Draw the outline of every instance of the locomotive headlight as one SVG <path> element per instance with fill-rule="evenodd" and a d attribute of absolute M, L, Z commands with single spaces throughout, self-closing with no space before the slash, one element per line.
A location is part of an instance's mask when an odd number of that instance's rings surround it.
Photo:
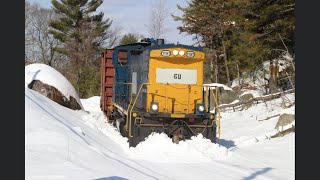
<path fill-rule="evenodd" d="M 202 112 L 204 111 L 204 106 L 203 105 L 199 105 L 198 108 L 199 111 Z"/>
<path fill-rule="evenodd" d="M 195 53 L 191 51 L 187 51 L 189 52 L 186 52 L 186 56 L 189 57 L 194 57 Z"/>
<path fill-rule="evenodd" d="M 196 108 L 197 106 L 196 113 L 198 115 L 204 115 L 205 113 L 205 108 L 204 104 L 197 104 Z"/>
<path fill-rule="evenodd" d="M 178 50 L 173 50 L 173 55 L 176 55 L 174 56 L 178 55 L 179 51 L 178 53 Z"/>
<path fill-rule="evenodd" d="M 154 104 L 151 106 L 152 111 L 153 110 L 154 111 L 158 110 L 158 105 Z"/>
<path fill-rule="evenodd" d="M 179 53 L 182 57 L 183 56 L 185 52 L 182 50 L 180 50 Z"/>
<path fill-rule="evenodd" d="M 151 102 L 150 105 L 150 113 L 157 113 L 159 108 L 158 102 Z"/>
<path fill-rule="evenodd" d="M 168 50 L 163 50 L 161 53 L 162 56 L 170 56 L 170 51 Z"/>

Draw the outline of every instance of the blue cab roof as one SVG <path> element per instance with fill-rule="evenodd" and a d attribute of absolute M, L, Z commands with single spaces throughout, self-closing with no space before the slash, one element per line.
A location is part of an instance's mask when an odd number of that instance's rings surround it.
<path fill-rule="evenodd" d="M 165 44 L 161 45 L 155 45 L 147 47 L 148 48 L 151 50 L 157 49 L 161 49 L 172 48 L 177 47 L 189 49 L 197 51 L 199 51 L 203 52 L 203 49 L 200 47 L 191 46 L 187 45 L 180 44 L 174 45 L 176 44 Z"/>
<path fill-rule="evenodd" d="M 151 45 L 151 43 L 146 43 L 142 42 L 144 43 L 137 43 L 122 45 L 116 47 L 113 49 L 137 49 L 144 50 L 148 49 L 151 50 L 160 49 L 175 48 L 175 47 L 179 48 L 184 48 L 193 50 L 203 52 L 203 48 L 199 47 L 192 46 L 180 44 L 174 45 L 176 44 L 164 44 L 160 45 L 154 44 L 156 45 Z"/>

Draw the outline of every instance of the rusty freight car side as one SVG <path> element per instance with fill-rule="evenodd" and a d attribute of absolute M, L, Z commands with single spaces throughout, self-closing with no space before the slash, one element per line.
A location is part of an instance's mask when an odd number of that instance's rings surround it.
<path fill-rule="evenodd" d="M 112 62 L 112 58 L 113 50 L 111 49 L 107 49 L 103 54 L 101 64 L 101 86 L 100 97 L 101 95 L 100 102 L 100 107 L 101 109 L 107 116 L 109 119 L 111 116 L 112 108 L 113 86 L 114 88 L 114 66 Z"/>

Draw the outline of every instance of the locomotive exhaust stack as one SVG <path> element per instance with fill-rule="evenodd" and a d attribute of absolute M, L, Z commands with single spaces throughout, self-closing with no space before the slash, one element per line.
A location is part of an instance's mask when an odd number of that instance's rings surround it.
<path fill-rule="evenodd" d="M 157 45 L 163 45 L 164 43 L 164 39 L 157 39 L 156 42 Z"/>

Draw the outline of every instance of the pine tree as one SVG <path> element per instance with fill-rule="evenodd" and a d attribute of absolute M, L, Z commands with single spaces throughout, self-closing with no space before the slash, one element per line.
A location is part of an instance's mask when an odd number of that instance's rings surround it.
<path fill-rule="evenodd" d="M 244 72 L 250 73 L 261 67 L 263 62 L 279 56 L 284 51 L 289 51 L 289 53 L 294 53 L 295 39 L 294 41 L 295 21 L 294 13 L 295 5 L 293 0 L 195 0 L 191 0 L 188 4 L 188 6 L 183 8 L 178 5 L 178 8 L 184 13 L 181 17 L 172 15 L 175 21 L 182 21 L 182 26 L 178 27 L 179 31 L 194 35 L 194 39 L 198 41 L 201 46 L 205 47 L 207 57 L 211 60 L 205 60 L 206 66 L 212 68 L 205 68 L 205 75 L 211 74 L 211 82 L 215 79 L 216 81 L 227 82 L 231 79 L 241 77 Z"/>
<path fill-rule="evenodd" d="M 252 18 L 254 25 L 254 31 L 258 34 L 257 39 L 264 47 L 267 57 L 270 61 L 270 70 L 269 87 L 272 93 L 277 92 L 278 90 L 277 77 L 271 70 L 276 68 L 278 62 L 273 62 L 273 59 L 277 58 L 285 53 L 294 54 L 295 40 L 294 34 L 295 30 L 295 17 L 294 13 L 295 9 L 295 4 L 294 0 L 252 0 L 251 8 L 252 12 L 254 18 Z"/>
<path fill-rule="evenodd" d="M 70 76 L 69 78 L 72 83 L 75 84 L 79 94 L 82 91 L 86 91 L 86 89 L 80 89 L 80 85 L 83 77 L 85 76 L 84 71 L 85 67 L 95 66 L 97 59 L 100 55 L 100 50 L 102 52 L 105 41 L 108 37 L 107 29 L 111 26 L 112 21 L 108 18 L 104 21 L 103 18 L 104 14 L 102 12 L 92 15 L 103 2 L 103 0 L 60 0 L 60 2 L 56 0 L 52 0 L 53 10 L 58 14 L 59 18 L 50 22 L 49 24 L 52 29 L 50 32 L 58 40 L 64 44 L 54 50 L 65 55 L 70 59 L 70 70 L 73 72 L 69 72 Z M 98 66 L 96 71 L 99 71 Z"/>
<path fill-rule="evenodd" d="M 209 53 L 212 58 L 210 63 L 211 69 L 211 81 L 214 81 L 214 76 L 217 83 L 218 79 L 218 63 L 222 60 L 225 68 L 224 71 L 226 75 L 226 80 L 229 86 L 230 84 L 230 75 L 228 65 L 228 55 L 227 51 L 229 47 L 228 47 L 226 43 L 228 40 L 228 33 L 234 26 L 233 22 L 229 20 L 227 15 L 230 11 L 226 5 L 228 1 L 220 0 L 191 0 L 188 4 L 188 6 L 184 8 L 178 5 L 177 6 L 183 13 L 182 17 L 172 15 L 175 21 L 181 21 L 183 25 L 177 28 L 181 32 L 185 32 L 191 35 L 195 35 L 194 39 L 198 40 L 200 44 L 209 49 Z M 215 66 L 215 70 L 213 70 L 213 66 Z M 213 76 L 213 71 L 215 75 Z"/>
<path fill-rule="evenodd" d="M 125 34 L 120 41 L 120 45 L 130 44 L 133 43 L 137 43 L 138 41 L 139 36 L 135 34 L 129 33 L 127 34 Z"/>
<path fill-rule="evenodd" d="M 112 23 L 108 17 L 104 22 L 103 19 L 104 14 L 101 12 L 96 15 L 91 15 L 91 13 L 95 12 L 98 7 L 103 3 L 103 0 L 62 0 L 59 2 L 56 0 L 52 0 L 53 9 L 56 13 L 60 15 L 59 19 L 50 22 L 50 26 L 54 29 L 50 32 L 58 39 L 62 42 L 65 42 L 71 39 L 75 39 L 79 42 L 83 41 L 82 40 L 79 35 L 81 27 L 85 23 L 89 23 L 92 25 L 93 31 L 97 37 L 101 37 L 101 39 L 98 39 L 95 45 L 96 46 L 100 45 L 103 41 L 105 37 L 106 31 Z"/>
<path fill-rule="evenodd" d="M 294 53 L 295 41 L 295 13 L 295 0 L 252 0 L 251 9 L 252 13 L 257 17 L 252 20 L 254 20 L 255 32 L 259 33 L 258 40 L 264 44 L 268 48 L 269 54 L 270 59 L 277 57 L 285 51 L 290 51 L 287 53 Z"/>
<path fill-rule="evenodd" d="M 229 54 L 230 59 L 229 63 L 233 70 L 230 76 L 236 77 L 241 76 L 245 72 L 251 72 L 255 70 L 260 67 L 265 59 L 266 52 L 266 47 L 258 40 L 259 34 L 255 30 L 255 20 L 256 16 L 252 12 L 251 0 L 244 0 L 240 1 L 238 0 L 229 1 L 228 5 L 232 13 L 228 14 L 228 18 L 233 20 L 236 23 L 232 31 L 229 35 L 229 39 L 226 44 L 228 44 L 229 50 L 230 56 Z"/>

